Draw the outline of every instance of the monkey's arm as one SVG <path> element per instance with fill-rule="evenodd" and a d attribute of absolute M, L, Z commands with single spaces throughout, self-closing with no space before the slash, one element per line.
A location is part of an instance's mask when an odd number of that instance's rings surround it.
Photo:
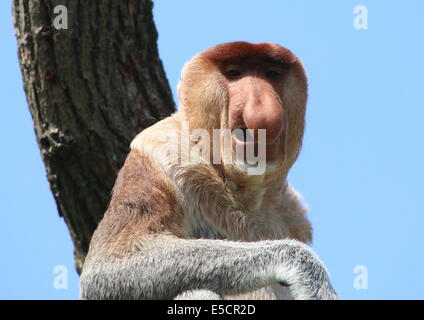
<path fill-rule="evenodd" d="M 94 299 L 172 299 L 184 291 L 201 289 L 213 291 L 222 296 L 245 293 L 271 284 L 280 283 L 288 286 L 294 299 L 333 299 L 337 297 L 329 282 L 325 268 L 316 256 L 306 245 L 294 240 L 263 241 L 250 243 L 200 239 L 196 240 L 175 238 L 166 236 L 156 236 L 141 244 L 141 249 L 130 257 L 109 263 L 102 263 L 85 266 L 81 279 L 81 298 Z"/>

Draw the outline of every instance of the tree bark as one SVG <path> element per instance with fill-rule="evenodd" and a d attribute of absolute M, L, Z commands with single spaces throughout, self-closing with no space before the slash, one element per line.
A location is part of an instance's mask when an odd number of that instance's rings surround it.
<path fill-rule="evenodd" d="M 136 134 L 158 120 L 167 116 L 175 110 L 171 92 L 157 49 L 157 33 L 152 16 L 153 3 L 149 0 L 98 0 L 94 1 L 76 0 L 14 0 L 13 12 L 20 64 L 24 82 L 24 87 L 32 117 L 38 143 L 47 172 L 48 179 L 59 213 L 64 219 L 69 229 L 75 248 L 74 254 L 77 271 L 81 270 L 91 237 L 108 204 L 115 177 L 129 150 L 129 144 Z M 58 5 L 65 5 L 68 12 L 68 29 L 56 29 L 53 23 L 56 16 L 53 9 Z"/>

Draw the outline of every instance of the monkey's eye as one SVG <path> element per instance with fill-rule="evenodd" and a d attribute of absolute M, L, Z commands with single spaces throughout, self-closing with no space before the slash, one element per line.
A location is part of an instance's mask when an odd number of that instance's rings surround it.
<path fill-rule="evenodd" d="M 276 68 L 270 68 L 272 69 L 268 69 L 265 73 L 266 77 L 269 78 L 276 78 L 280 76 L 281 72 L 281 70 Z"/>
<path fill-rule="evenodd" d="M 225 76 L 230 79 L 232 79 L 240 77 L 242 74 L 242 72 L 240 68 L 236 66 L 230 66 L 226 68 L 225 72 Z"/>

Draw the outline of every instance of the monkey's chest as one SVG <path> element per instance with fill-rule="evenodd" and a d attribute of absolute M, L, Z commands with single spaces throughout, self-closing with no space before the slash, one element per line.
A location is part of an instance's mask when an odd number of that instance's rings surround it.
<path fill-rule="evenodd" d="M 221 239 L 247 241 L 274 240 L 287 238 L 291 236 L 287 227 L 284 221 L 279 215 L 272 212 L 251 212 L 247 213 L 243 216 L 237 215 L 236 213 L 228 212 L 217 213 L 215 212 L 203 214 L 198 212 L 186 212 L 185 216 L 184 227 L 185 232 L 188 238 L 207 239 Z M 217 216 L 224 221 L 225 219 L 226 230 L 221 226 L 225 224 L 221 222 L 208 218 L 213 215 Z M 238 217 L 233 219 L 230 217 Z"/>

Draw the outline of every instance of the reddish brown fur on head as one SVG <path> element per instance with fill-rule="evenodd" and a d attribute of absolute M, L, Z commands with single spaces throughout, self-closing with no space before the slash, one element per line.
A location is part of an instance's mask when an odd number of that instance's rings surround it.
<path fill-rule="evenodd" d="M 297 58 L 287 49 L 279 45 L 271 43 L 265 43 L 255 44 L 247 42 L 243 42 L 235 42 L 220 44 L 212 47 L 200 54 L 206 58 L 218 62 L 224 62 L 236 59 L 258 59 L 271 60 L 285 64 L 288 63 L 288 64 L 296 62 Z"/>
<path fill-rule="evenodd" d="M 202 128 L 207 129 L 228 128 L 232 130 L 239 128 L 246 129 L 266 129 L 267 159 L 278 162 L 288 170 L 295 160 L 300 149 L 304 127 L 304 117 L 307 94 L 307 81 L 301 62 L 287 49 L 279 45 L 271 43 L 254 44 L 246 42 L 232 42 L 215 46 L 197 55 L 184 67 L 179 87 L 179 92 L 181 107 L 187 118 L 192 128 Z"/>

